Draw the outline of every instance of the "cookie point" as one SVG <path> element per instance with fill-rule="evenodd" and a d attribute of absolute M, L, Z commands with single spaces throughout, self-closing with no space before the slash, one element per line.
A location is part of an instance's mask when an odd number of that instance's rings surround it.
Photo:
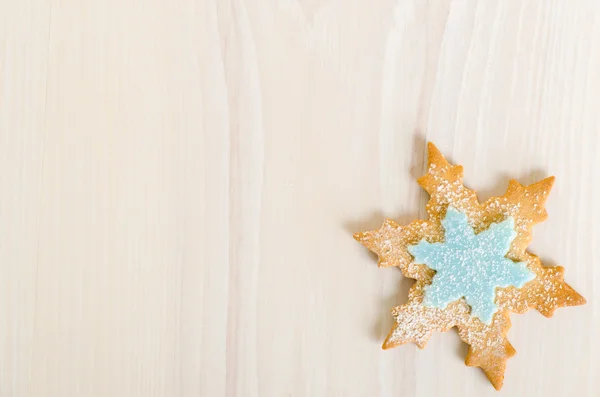
<path fill-rule="evenodd" d="M 439 152 L 438 148 L 436 146 L 433 142 L 429 141 L 427 145 L 428 149 L 428 151 L 437 151 Z"/>
<path fill-rule="evenodd" d="M 428 184 L 428 174 L 421 177 L 417 178 L 417 183 L 424 188 L 426 188 Z"/>
<path fill-rule="evenodd" d="M 441 165 L 447 162 L 445 158 L 441 152 L 432 142 L 428 142 L 428 163 L 429 165 L 434 164 Z"/>
<path fill-rule="evenodd" d="M 546 182 L 551 187 L 554 183 L 556 179 L 556 177 L 554 176 L 550 176 L 541 181 L 542 182 Z"/>
<path fill-rule="evenodd" d="M 509 179 L 509 188 L 518 189 L 524 188 L 523 187 L 523 186 L 519 181 L 515 179 L 511 179 L 510 181 Z"/>
<path fill-rule="evenodd" d="M 393 342 L 391 341 L 389 335 L 385 340 L 382 345 L 382 349 L 384 350 L 388 350 L 397 346 L 398 344 L 397 342 Z"/>
<path fill-rule="evenodd" d="M 494 381 L 495 380 L 490 379 L 490 381 L 495 389 L 495 390 L 500 391 L 503 385 L 503 379 Z"/>
<path fill-rule="evenodd" d="M 539 191 L 543 191 L 547 194 L 550 192 L 554 184 L 555 180 L 555 176 L 552 176 L 545 178 L 529 186 Z"/>
<path fill-rule="evenodd" d="M 570 306 L 579 306 L 587 304 L 587 300 L 581 295 L 575 291 L 573 290 L 575 296 L 572 299 Z"/>

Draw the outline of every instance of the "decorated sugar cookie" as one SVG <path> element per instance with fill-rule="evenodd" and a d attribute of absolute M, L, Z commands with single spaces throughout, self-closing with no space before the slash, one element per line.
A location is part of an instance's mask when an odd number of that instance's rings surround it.
<path fill-rule="evenodd" d="M 543 266 L 538 257 L 526 251 L 531 238 L 532 226 L 546 219 L 547 215 L 544 205 L 555 179 L 551 177 L 526 187 L 512 179 L 505 194 L 480 203 L 475 192 L 463 186 L 463 167 L 450 164 L 431 142 L 428 146 L 428 173 L 417 181 L 431 196 L 427 205 L 428 221 L 417 220 L 404 227 L 388 219 L 379 230 L 357 233 L 354 237 L 366 247 L 378 255 L 380 267 L 398 266 L 405 276 L 417 280 L 409 293 L 408 302 L 392 310 L 396 323 L 383 344 L 385 349 L 412 342 L 422 349 L 433 332 L 444 332 L 456 326 L 460 337 L 469 347 L 465 365 L 480 367 L 497 390 L 502 386 L 507 359 L 516 353 L 506 337 L 510 325 L 509 312 L 522 314 L 532 307 L 547 317 L 551 317 L 557 308 L 585 304 L 585 299 L 563 281 L 564 268 Z"/>

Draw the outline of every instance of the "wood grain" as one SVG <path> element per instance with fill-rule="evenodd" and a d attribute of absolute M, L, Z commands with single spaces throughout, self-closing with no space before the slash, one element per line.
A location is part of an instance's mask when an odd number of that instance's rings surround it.
<path fill-rule="evenodd" d="M 551 174 L 558 178 L 547 205 L 550 219 L 535 228 L 531 249 L 547 263 L 564 265 L 568 282 L 586 297 L 588 305 L 560 310 L 551 321 L 534 312 L 514 318 L 509 338 L 519 353 L 508 364 L 503 394 L 513 396 L 600 396 L 596 378 L 600 370 L 600 227 L 600 159 L 600 2 L 589 0 L 553 1 L 399 0 L 188 0 L 182 1 L 0 0 L 0 396 L 244 396 L 497 396 L 480 371 L 463 365 L 465 350 L 454 332 L 434 336 L 422 352 L 411 345 L 384 352 L 380 346 L 393 321 L 388 310 L 405 301 L 409 284 L 396 269 L 378 269 L 374 258 L 351 237 L 354 232 L 378 227 L 386 216 L 403 223 L 423 215 L 426 198 L 414 179 L 424 171 L 425 142 L 433 141 L 448 158 L 465 166 L 466 183 L 484 198 L 503 192 L 512 176 L 527 184 Z"/>

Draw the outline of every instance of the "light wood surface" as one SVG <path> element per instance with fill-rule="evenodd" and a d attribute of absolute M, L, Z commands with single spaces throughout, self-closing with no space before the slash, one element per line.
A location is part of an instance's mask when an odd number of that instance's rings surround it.
<path fill-rule="evenodd" d="M 600 1 L 590 0 L 549 1 L 401 0 L 147 0 L 0 0 L 0 396 L 246 397 L 321 396 L 600 396 L 600 209 Z M 414 179 L 424 172 L 425 143 L 432 140 L 452 161 L 465 165 L 467 186 L 479 190 L 481 200 L 504 191 L 511 177 L 527 184 L 551 174 L 558 178 L 548 203 L 549 220 L 535 228 L 531 249 L 547 263 L 564 265 L 568 282 L 589 300 L 586 306 L 562 309 L 550 321 L 535 312 L 514 316 L 509 338 L 519 353 L 509 361 L 504 388 L 498 395 L 480 370 L 464 366 L 465 349 L 454 332 L 434 336 L 423 351 L 410 344 L 387 352 L 379 348 L 392 323 L 389 309 L 405 301 L 409 284 L 396 269 L 378 269 L 374 257 L 351 237 L 354 232 L 378 227 L 386 216 L 404 223 L 424 214 L 425 195 Z"/>

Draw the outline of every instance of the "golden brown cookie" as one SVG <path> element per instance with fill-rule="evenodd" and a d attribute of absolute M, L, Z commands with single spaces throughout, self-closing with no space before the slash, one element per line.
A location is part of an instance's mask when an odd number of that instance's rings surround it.
<path fill-rule="evenodd" d="M 428 173 L 417 181 L 431 196 L 427 205 L 428 221 L 417 220 L 404 227 L 388 219 L 379 230 L 357 233 L 354 237 L 366 247 L 378 255 L 380 267 L 398 266 L 405 276 L 417 280 L 409 293 L 408 302 L 392 310 L 396 323 L 383 344 L 385 349 L 412 342 L 422 349 L 434 331 L 444 332 L 455 326 L 461 339 L 470 346 L 465 365 L 481 367 L 496 389 L 501 389 L 507 359 L 515 354 L 515 350 L 505 337 L 510 325 L 509 312 L 523 313 L 531 307 L 549 318 L 557 308 L 585 304 L 585 299 L 563 281 L 563 267 L 544 267 L 538 257 L 526 251 L 531 238 L 532 226 L 546 219 L 547 215 L 544 205 L 554 181 L 554 176 L 525 187 L 512 179 L 505 194 L 480 203 L 475 192 L 463 186 L 463 167 L 450 164 L 433 144 L 428 144 Z M 480 252 L 482 247 L 490 247 L 504 255 Z M 451 221 L 462 216 L 470 229 Z M 446 230 L 443 224 L 461 231 L 458 238 L 450 237 L 459 232 Z M 478 244 L 477 253 L 469 252 L 470 244 Z M 411 252 L 419 251 L 419 264 Z M 478 239 L 486 241 L 465 244 Z M 459 298 L 450 301 L 454 295 Z"/>

